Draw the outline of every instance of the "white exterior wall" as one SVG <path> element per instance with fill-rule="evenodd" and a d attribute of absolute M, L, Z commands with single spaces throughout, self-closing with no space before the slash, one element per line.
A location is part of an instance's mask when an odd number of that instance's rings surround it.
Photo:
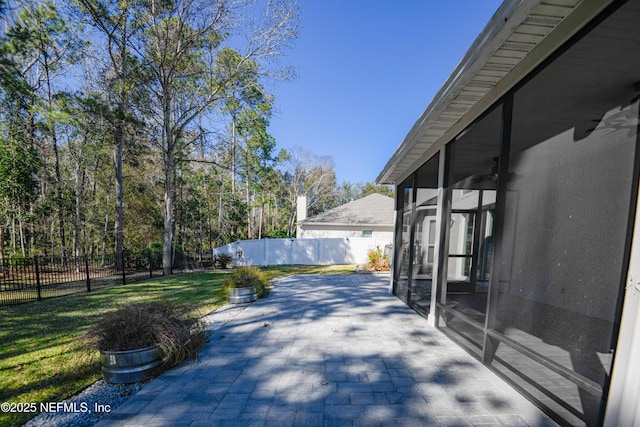
<path fill-rule="evenodd" d="M 366 238 L 333 238 L 299 239 L 291 238 L 289 239 L 270 239 L 237 241 L 233 243 L 213 250 L 215 254 L 228 254 L 232 256 L 236 265 L 322 265 L 345 264 L 362 264 L 368 261 L 368 249 L 375 249 L 377 245 L 383 250 L 385 245 L 391 244 L 391 239 Z"/>
<path fill-rule="evenodd" d="M 363 238 L 363 231 L 368 230 L 372 231 L 371 238 L 384 240 L 385 238 L 390 243 L 393 239 L 393 227 L 367 226 L 333 226 L 329 227 L 316 224 L 306 224 L 299 226 L 300 231 L 298 238 L 308 239 L 311 238 Z"/>

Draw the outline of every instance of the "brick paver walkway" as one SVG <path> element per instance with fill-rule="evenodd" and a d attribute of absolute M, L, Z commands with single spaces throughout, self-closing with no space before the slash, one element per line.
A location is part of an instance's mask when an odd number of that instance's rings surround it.
<path fill-rule="evenodd" d="M 98 426 L 370 426 L 458 426 L 462 425 L 529 426 L 553 426 L 552 421 L 500 379 L 387 291 L 389 279 L 388 275 L 300 275 L 280 279 L 267 298 L 254 303 L 213 334 L 198 360 L 169 371 L 152 381 L 128 401 L 100 422 Z"/>

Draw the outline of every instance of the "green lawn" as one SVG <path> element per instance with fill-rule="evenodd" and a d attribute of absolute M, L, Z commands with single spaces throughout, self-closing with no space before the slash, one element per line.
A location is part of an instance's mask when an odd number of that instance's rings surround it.
<path fill-rule="evenodd" d="M 120 306 L 142 301 L 161 300 L 192 304 L 195 311 L 200 315 L 204 315 L 225 303 L 225 292 L 221 285 L 226 272 L 204 272 L 163 277 L 106 289 L 9 307 L 0 308 L 0 402 L 33 403 L 60 401 L 73 395 L 100 378 L 100 371 L 97 354 L 88 353 L 78 344 L 78 340 L 99 315 Z M 298 267 L 268 267 L 263 269 L 269 280 L 281 275 L 319 273 L 324 274 L 337 274 L 353 272 L 353 266 L 302 266 Z M 6 413 L 0 412 L 0 426 L 19 426 L 35 414 Z"/>
<path fill-rule="evenodd" d="M 297 274 L 345 274 L 354 273 L 354 265 L 332 265 L 328 266 L 278 266 L 262 267 L 261 269 L 266 275 L 268 280 L 271 280 L 276 277 Z"/>

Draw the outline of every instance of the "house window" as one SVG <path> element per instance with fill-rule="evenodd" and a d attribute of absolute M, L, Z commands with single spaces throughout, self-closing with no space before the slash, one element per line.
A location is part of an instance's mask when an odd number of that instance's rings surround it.
<path fill-rule="evenodd" d="M 372 236 L 372 230 L 363 230 L 362 233 L 362 237 L 367 238 L 371 238 Z"/>

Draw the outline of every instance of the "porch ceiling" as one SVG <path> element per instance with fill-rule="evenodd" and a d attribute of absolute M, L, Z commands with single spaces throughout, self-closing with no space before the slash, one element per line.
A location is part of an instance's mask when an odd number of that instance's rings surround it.
<path fill-rule="evenodd" d="M 501 6 L 470 48 L 449 78 L 417 121 L 376 179 L 377 183 L 397 185 L 434 154 L 446 143 L 463 130 L 488 107 L 502 96 L 520 80 L 608 5 L 612 1 L 592 0 L 506 0 Z"/>

